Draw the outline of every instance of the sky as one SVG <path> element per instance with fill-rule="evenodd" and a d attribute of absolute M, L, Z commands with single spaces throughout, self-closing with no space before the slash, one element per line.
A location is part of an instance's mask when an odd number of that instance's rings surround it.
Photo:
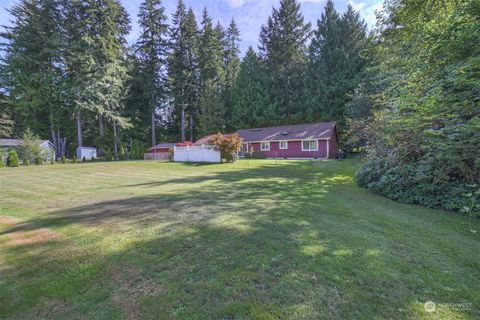
<path fill-rule="evenodd" d="M 262 25 L 266 22 L 268 17 L 271 13 L 273 7 L 278 8 L 280 0 L 184 0 L 187 7 L 191 6 L 196 16 L 198 24 L 200 23 L 202 10 L 206 6 L 209 14 L 215 22 L 219 21 L 225 28 L 233 17 L 235 19 L 240 30 L 240 35 L 241 41 L 240 46 L 242 53 L 246 52 L 249 46 L 257 49 L 259 34 Z M 382 8 L 382 0 L 334 0 L 335 6 L 338 11 L 343 12 L 349 3 L 358 11 L 368 24 L 369 28 L 373 28 L 375 24 L 375 11 Z M 301 9 L 306 21 L 310 21 L 314 27 L 317 20 L 323 11 L 326 0 L 299 0 L 301 3 Z M 126 40 L 131 44 L 135 43 L 140 31 L 137 22 L 138 9 L 142 0 L 120 0 L 128 12 L 132 23 L 132 29 Z M 7 9 L 19 0 L 0 0 L 0 25 L 10 25 L 11 17 Z M 163 0 L 163 4 L 166 9 L 167 16 L 171 19 L 171 14 L 175 11 L 177 0 Z"/>

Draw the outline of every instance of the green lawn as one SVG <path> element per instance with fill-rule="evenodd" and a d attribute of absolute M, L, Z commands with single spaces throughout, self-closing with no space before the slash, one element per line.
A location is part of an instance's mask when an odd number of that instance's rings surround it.
<path fill-rule="evenodd" d="M 113 319 L 117 318 L 176 319 L 472 319 L 480 317 L 480 235 L 468 231 L 468 219 L 457 214 L 397 203 L 360 188 L 355 184 L 354 173 L 360 164 L 356 160 L 315 162 L 301 161 L 244 160 L 234 164 L 202 165 L 138 161 L 36 166 L 0 169 L 0 319 Z M 438 305 L 433 313 L 425 312 L 424 303 L 430 300 Z M 480 231 L 480 224 L 477 219 L 472 227 Z"/>

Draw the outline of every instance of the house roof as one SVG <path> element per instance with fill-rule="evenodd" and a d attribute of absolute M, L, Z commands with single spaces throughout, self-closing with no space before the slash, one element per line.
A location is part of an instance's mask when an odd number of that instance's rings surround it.
<path fill-rule="evenodd" d="M 178 143 L 160 143 L 158 144 L 148 150 L 152 149 L 163 148 L 171 148 L 177 144 Z"/>
<path fill-rule="evenodd" d="M 208 135 L 201 138 L 194 143 L 194 145 L 204 145 L 209 144 L 210 141 L 215 134 L 210 134 L 212 135 Z M 223 134 L 223 136 L 227 137 L 230 135 L 228 134 Z"/>
<path fill-rule="evenodd" d="M 299 124 L 270 127 L 246 129 L 241 129 L 235 132 L 241 137 L 242 137 L 244 142 L 265 141 L 296 140 L 319 139 L 331 138 L 335 131 L 336 122 L 318 122 L 320 123 Z"/>
<path fill-rule="evenodd" d="M 0 139 L 0 146 L 3 147 L 17 147 L 21 145 L 22 145 L 23 141 L 22 139 Z M 54 148 L 56 147 L 48 140 L 40 140 L 40 145 L 47 143 L 48 144 Z"/>

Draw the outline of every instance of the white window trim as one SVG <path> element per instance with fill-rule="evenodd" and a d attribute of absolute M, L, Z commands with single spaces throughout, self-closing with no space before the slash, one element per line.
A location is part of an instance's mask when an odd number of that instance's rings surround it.
<path fill-rule="evenodd" d="M 288 148 L 288 141 L 286 140 L 281 140 L 283 141 L 279 141 L 279 149 L 282 150 L 287 150 Z M 282 147 L 282 143 L 285 143 L 285 147 L 283 149 Z"/>
<path fill-rule="evenodd" d="M 319 147 L 318 140 L 302 140 L 301 143 L 301 150 L 304 151 L 317 151 L 320 149 L 318 149 Z M 315 141 L 316 143 L 316 148 L 314 149 L 304 149 L 304 145 L 303 143 L 307 141 Z"/>
<path fill-rule="evenodd" d="M 260 150 L 263 151 L 269 151 L 270 149 L 270 142 L 267 142 L 263 141 L 265 142 L 260 142 Z M 267 144 L 268 148 L 266 149 L 263 148 L 263 145 L 264 143 Z"/>

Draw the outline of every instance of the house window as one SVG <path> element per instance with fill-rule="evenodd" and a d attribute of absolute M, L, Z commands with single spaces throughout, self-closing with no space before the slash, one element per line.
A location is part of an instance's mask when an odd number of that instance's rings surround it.
<path fill-rule="evenodd" d="M 318 149 L 318 141 L 316 140 L 305 140 L 303 141 L 302 142 L 302 151 L 317 151 Z"/>
<path fill-rule="evenodd" d="M 261 142 L 261 146 L 260 147 L 262 151 L 266 151 L 270 150 L 270 142 Z"/>
<path fill-rule="evenodd" d="M 279 144 L 279 149 L 288 149 L 288 141 L 280 141 Z"/>

